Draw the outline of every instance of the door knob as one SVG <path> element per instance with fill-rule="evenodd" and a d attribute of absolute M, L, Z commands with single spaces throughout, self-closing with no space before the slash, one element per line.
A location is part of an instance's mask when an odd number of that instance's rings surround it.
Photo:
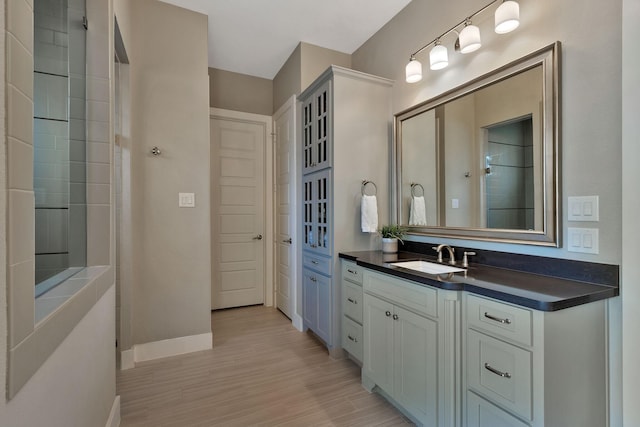
<path fill-rule="evenodd" d="M 253 237 L 253 240 L 262 240 L 263 238 L 264 237 L 260 234 L 256 235 L 258 236 Z"/>
<path fill-rule="evenodd" d="M 290 238 L 287 239 L 282 241 L 284 243 L 292 244 L 292 239 Z"/>

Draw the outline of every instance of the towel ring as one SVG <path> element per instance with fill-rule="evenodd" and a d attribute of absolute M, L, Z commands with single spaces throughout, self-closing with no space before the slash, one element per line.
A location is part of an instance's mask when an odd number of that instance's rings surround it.
<path fill-rule="evenodd" d="M 375 196 L 377 193 L 377 188 L 376 184 L 372 181 L 367 180 L 363 180 L 362 182 L 361 189 L 361 193 L 363 196 L 366 195 L 366 186 L 369 184 L 373 185 L 374 189 L 374 193 L 371 195 Z"/>
<path fill-rule="evenodd" d="M 421 184 L 417 183 L 411 183 L 411 193 L 412 197 L 415 197 L 420 196 L 415 193 L 416 188 L 419 187 L 422 191 L 422 196 L 426 195 L 425 194 L 425 191 L 423 186 Z"/>

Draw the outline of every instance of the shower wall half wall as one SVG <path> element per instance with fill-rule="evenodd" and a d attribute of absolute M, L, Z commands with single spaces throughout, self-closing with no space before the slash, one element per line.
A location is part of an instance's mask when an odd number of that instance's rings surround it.
<path fill-rule="evenodd" d="M 85 0 L 34 0 L 34 176 L 36 241 L 35 274 L 36 285 L 59 274 L 64 274 L 69 268 L 86 266 L 86 196 L 85 63 L 86 49 L 84 21 Z"/>

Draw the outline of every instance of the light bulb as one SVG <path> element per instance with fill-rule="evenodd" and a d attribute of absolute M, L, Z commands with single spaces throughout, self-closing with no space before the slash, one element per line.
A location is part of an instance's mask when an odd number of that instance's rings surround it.
<path fill-rule="evenodd" d="M 479 27 L 472 25 L 469 20 L 465 25 L 465 26 L 459 34 L 460 52 L 464 54 L 473 52 L 481 47 L 481 41 Z"/>
<path fill-rule="evenodd" d="M 406 73 L 406 83 L 414 83 L 420 81 L 422 78 L 422 64 L 413 57 L 412 56 L 410 60 L 406 67 L 405 71 Z"/>
<path fill-rule="evenodd" d="M 448 66 L 448 51 L 446 47 L 441 45 L 438 40 L 435 45 L 430 52 L 430 70 L 439 70 L 444 68 Z"/>
<path fill-rule="evenodd" d="M 508 0 L 502 3 L 497 9 L 495 13 L 495 33 L 502 34 L 508 33 L 516 29 L 519 25 L 519 5 L 516 1 Z"/>

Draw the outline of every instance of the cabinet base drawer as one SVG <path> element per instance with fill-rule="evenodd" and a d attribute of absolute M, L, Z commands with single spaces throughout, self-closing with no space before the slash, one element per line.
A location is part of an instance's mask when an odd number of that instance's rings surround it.
<path fill-rule="evenodd" d="M 521 344 L 532 346 L 532 313 L 530 310 L 491 300 L 473 295 L 467 295 L 467 313 L 468 323 L 476 328 L 482 329 L 494 335 L 498 335 Z"/>
<path fill-rule="evenodd" d="M 471 427 L 530 427 L 518 419 L 482 398 L 473 393 L 468 391 L 467 396 L 466 426 Z"/>
<path fill-rule="evenodd" d="M 362 284 L 363 279 L 362 278 L 363 269 L 355 263 L 353 262 L 343 260 L 341 269 L 343 278 L 351 281 L 357 283 Z"/>
<path fill-rule="evenodd" d="M 332 259 L 327 257 L 319 256 L 311 254 L 305 252 L 303 255 L 303 266 L 310 269 L 328 276 L 332 275 L 331 271 L 332 269 L 331 267 Z"/>
<path fill-rule="evenodd" d="M 342 347 L 356 359 L 361 362 L 363 361 L 363 331 L 362 326 L 348 318 L 343 316 L 342 335 Z"/>
<path fill-rule="evenodd" d="M 342 305 L 344 314 L 353 320 L 359 323 L 362 323 L 363 313 L 363 294 L 362 287 L 347 281 L 342 281 Z"/>
<path fill-rule="evenodd" d="M 467 358 L 468 386 L 479 394 L 484 396 L 528 420 L 532 420 L 532 356 L 530 352 L 469 329 L 467 335 Z"/>

